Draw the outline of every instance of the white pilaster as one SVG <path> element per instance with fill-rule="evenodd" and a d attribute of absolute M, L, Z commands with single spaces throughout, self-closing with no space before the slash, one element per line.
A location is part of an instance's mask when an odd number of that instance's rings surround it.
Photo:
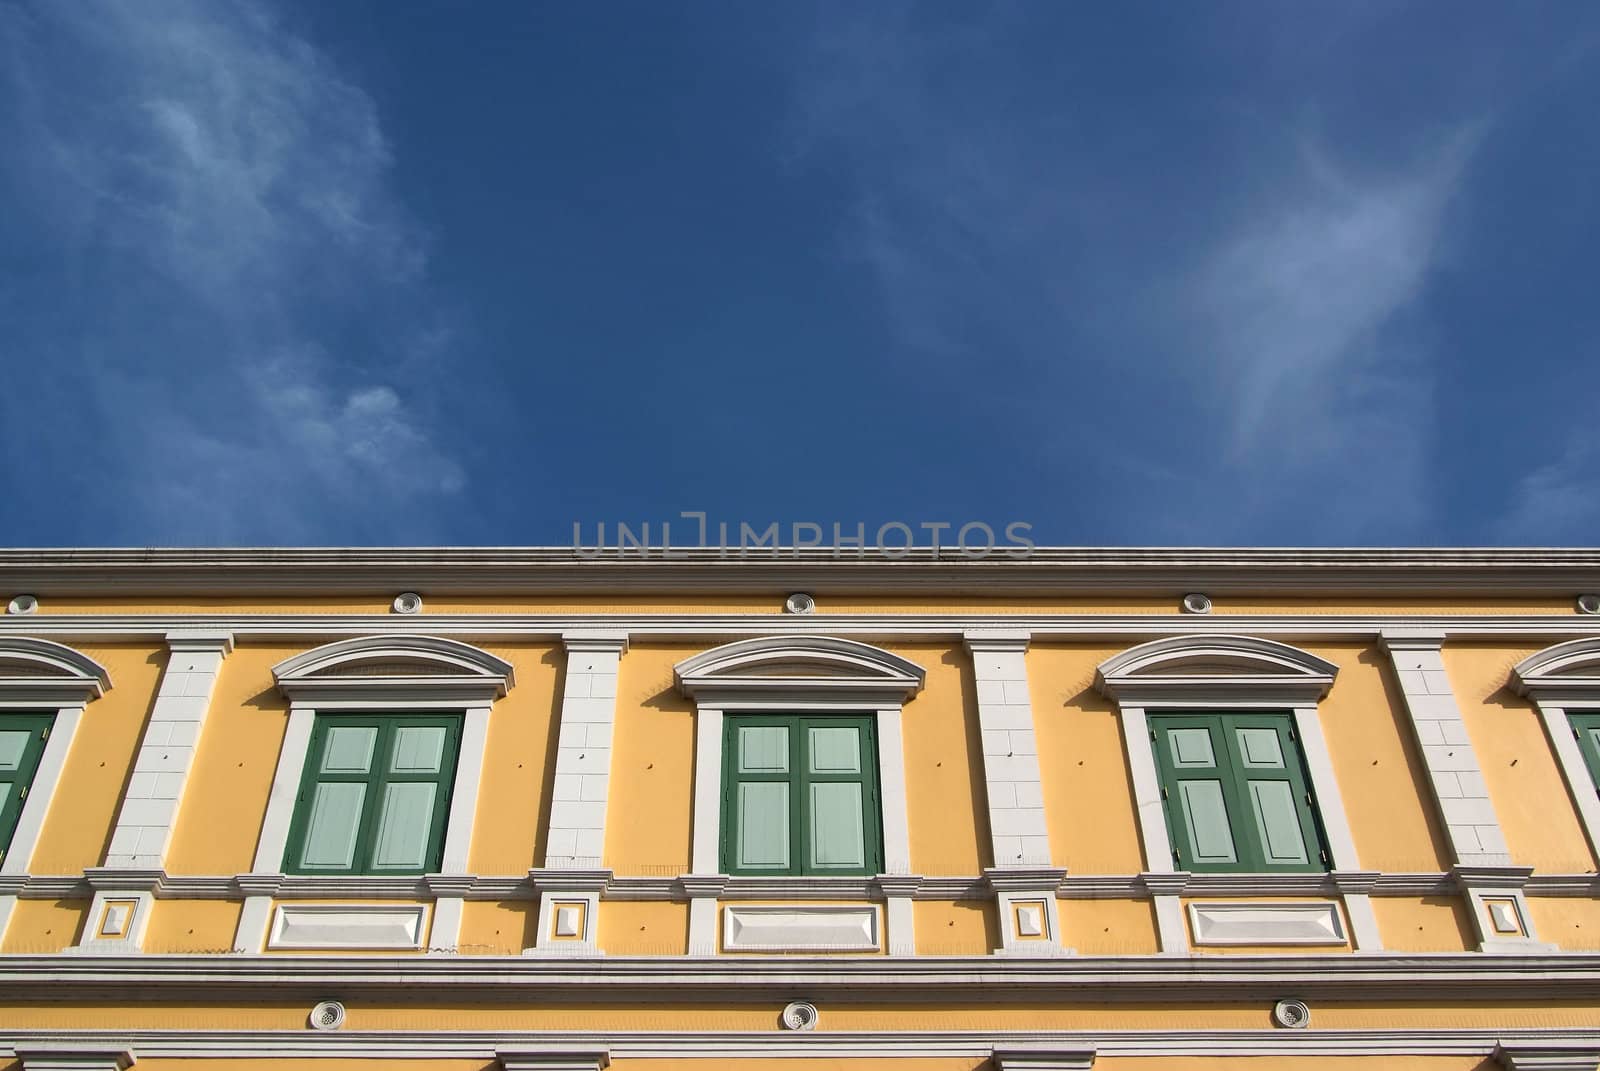
<path fill-rule="evenodd" d="M 546 869 L 593 869 L 600 866 L 604 843 L 619 663 L 628 641 L 625 633 L 578 631 L 563 634 L 567 656 L 551 810 L 546 839 Z"/>
<path fill-rule="evenodd" d="M 1441 656 L 1443 633 L 1420 630 L 1384 630 L 1381 639 L 1392 661 L 1415 737 L 1429 775 L 1431 788 L 1455 863 L 1471 866 L 1508 866 L 1511 862 L 1498 819 L 1458 707 Z"/>
<path fill-rule="evenodd" d="M 107 868 L 154 869 L 162 868 L 222 661 L 234 644 L 229 633 L 184 631 L 167 634 L 169 656 L 104 861 Z"/>
<path fill-rule="evenodd" d="M 1028 632 L 968 631 L 964 638 L 973 661 L 985 776 L 986 793 L 994 866 L 1001 869 L 1049 867 L 1051 862 L 1033 718 L 1024 654 L 1029 642 Z"/>

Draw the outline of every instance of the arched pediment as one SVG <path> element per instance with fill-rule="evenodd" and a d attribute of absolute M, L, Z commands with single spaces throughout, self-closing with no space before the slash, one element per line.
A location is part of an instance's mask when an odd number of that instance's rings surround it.
<path fill-rule="evenodd" d="M 1140 645 L 1109 658 L 1097 668 L 1096 686 L 1106 695 L 1124 702 L 1153 699 L 1179 703 L 1189 700 L 1215 700 L 1236 696 L 1254 702 L 1313 702 L 1327 693 L 1338 670 L 1333 663 L 1287 644 L 1256 637 L 1225 635 L 1195 635 L 1163 638 Z"/>
<path fill-rule="evenodd" d="M 108 672 L 98 662 L 71 648 L 52 641 L 22 637 L 0 638 L 0 698 L 12 702 L 84 703 L 103 694 L 110 683 Z"/>
<path fill-rule="evenodd" d="M 863 642 L 831 637 L 779 636 L 736 641 L 695 655 L 674 666 L 675 681 L 683 694 L 701 699 L 712 693 L 728 696 L 839 693 L 858 695 L 863 699 L 891 699 L 898 704 L 922 688 L 926 671 L 913 662 Z"/>
<path fill-rule="evenodd" d="M 468 698 L 498 698 L 515 682 L 512 664 L 481 649 L 459 641 L 430 636 L 375 636 L 336 641 L 291 657 L 272 668 L 279 689 L 296 698 L 335 694 L 349 696 L 364 692 L 403 692 L 408 695 L 438 694 Z"/>
<path fill-rule="evenodd" d="M 1511 673 L 1513 689 L 1523 695 L 1571 696 L 1587 692 L 1587 698 L 1600 698 L 1600 637 L 1590 637 L 1557 644 L 1529 656 L 1514 666 Z"/>

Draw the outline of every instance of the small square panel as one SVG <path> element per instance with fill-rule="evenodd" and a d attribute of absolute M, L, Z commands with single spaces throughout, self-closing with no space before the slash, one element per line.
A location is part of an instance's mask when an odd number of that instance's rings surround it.
<path fill-rule="evenodd" d="M 1045 935 L 1045 905 L 1041 902 L 1027 902 L 1014 905 L 1015 930 L 1018 936 L 1024 938 L 1042 939 Z"/>
<path fill-rule="evenodd" d="M 137 900 L 108 900 L 105 904 L 97 936 L 105 938 L 122 938 L 127 936 L 137 905 Z"/>
<path fill-rule="evenodd" d="M 584 910 L 586 905 L 580 901 L 554 904 L 552 936 L 558 938 L 578 939 L 582 937 L 584 925 Z"/>
<path fill-rule="evenodd" d="M 1499 934 L 1518 935 L 1523 933 L 1519 915 L 1514 901 L 1509 899 L 1486 899 L 1484 902 L 1494 931 Z"/>

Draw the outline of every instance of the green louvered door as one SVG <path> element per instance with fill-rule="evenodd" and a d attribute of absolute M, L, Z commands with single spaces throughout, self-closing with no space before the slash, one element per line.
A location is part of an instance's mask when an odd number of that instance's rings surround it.
<path fill-rule="evenodd" d="M 1569 720 L 1578 743 L 1593 784 L 1600 790 L 1600 712 L 1569 713 Z"/>
<path fill-rule="evenodd" d="M 1155 750 L 1175 865 L 1190 871 L 1255 872 L 1259 873 L 1326 870 L 1324 848 L 1290 717 L 1284 714 L 1166 714 L 1150 716 L 1152 746 Z"/>

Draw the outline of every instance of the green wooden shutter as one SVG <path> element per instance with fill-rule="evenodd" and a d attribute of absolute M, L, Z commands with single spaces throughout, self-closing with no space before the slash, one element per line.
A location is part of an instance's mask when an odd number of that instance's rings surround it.
<path fill-rule="evenodd" d="M 1231 777 L 1221 727 L 1215 718 L 1206 716 L 1174 716 L 1151 720 L 1166 807 L 1169 834 L 1179 869 L 1198 870 L 1237 870 L 1239 859 L 1228 800 Z"/>
<path fill-rule="evenodd" d="M 1568 715 L 1593 784 L 1600 790 L 1600 712 L 1583 712 Z"/>
<path fill-rule="evenodd" d="M 1150 725 L 1176 866 L 1199 872 L 1261 872 L 1312 871 L 1326 869 L 1323 843 L 1290 716 L 1281 714 L 1205 714 L 1151 715 Z"/>
<path fill-rule="evenodd" d="M 318 716 L 313 729 L 285 858 L 285 870 L 292 873 L 414 874 L 436 869 L 442 857 L 443 837 L 459 748 L 460 718 L 446 715 L 383 716 L 354 714 Z"/>
<path fill-rule="evenodd" d="M 876 774 L 876 749 L 872 718 L 826 716 L 813 718 L 788 715 L 744 715 L 728 717 L 725 728 L 723 767 L 723 869 L 730 874 L 869 874 L 881 869 L 881 823 Z"/>
<path fill-rule="evenodd" d="M 5 857 L 44 748 L 55 715 L 46 713 L 2 713 L 0 717 L 0 860 Z"/>

